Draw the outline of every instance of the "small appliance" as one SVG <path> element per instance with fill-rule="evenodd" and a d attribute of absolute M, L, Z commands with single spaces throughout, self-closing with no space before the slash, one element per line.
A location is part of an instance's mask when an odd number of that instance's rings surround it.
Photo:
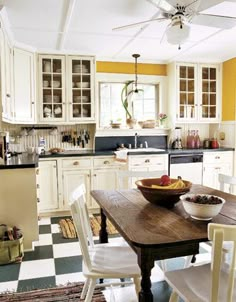
<path fill-rule="evenodd" d="M 181 135 L 181 127 L 175 127 L 174 134 L 175 132 L 174 137 L 175 137 L 172 143 L 172 149 L 181 149 L 183 148 L 182 144 Z"/>
<path fill-rule="evenodd" d="M 10 156 L 9 149 L 9 132 L 0 132 L 0 158 L 1 162 L 4 162 L 6 158 Z"/>

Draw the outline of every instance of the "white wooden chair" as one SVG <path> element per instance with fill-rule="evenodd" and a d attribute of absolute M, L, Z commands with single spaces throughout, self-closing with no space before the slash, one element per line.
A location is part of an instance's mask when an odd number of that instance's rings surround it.
<path fill-rule="evenodd" d="M 234 185 L 236 185 L 236 177 L 224 174 L 219 173 L 221 174 L 218 175 L 218 179 L 220 183 L 220 190 L 228 193 L 234 194 Z"/>
<path fill-rule="evenodd" d="M 185 269 L 166 272 L 165 276 L 168 283 L 173 289 L 169 302 L 177 302 L 180 296 L 184 301 L 211 302 L 232 302 L 236 301 L 235 269 L 236 267 L 236 225 L 225 225 L 212 223 L 208 223 L 208 238 L 213 241 L 212 256 L 212 262 L 208 264 L 197 266 L 193 266 Z M 224 242 L 233 242 L 232 253 L 232 259 L 228 270 L 225 269 L 223 259 L 222 261 L 224 250 Z"/>
<path fill-rule="evenodd" d="M 140 290 L 140 270 L 137 261 L 137 257 L 133 250 L 127 245 L 117 245 L 108 243 L 106 244 L 94 244 L 92 232 L 89 220 L 89 216 L 85 198 L 85 186 L 82 184 L 72 192 L 70 202 L 71 212 L 78 236 L 83 259 L 83 273 L 86 279 L 81 295 L 81 299 L 85 298 L 85 302 L 90 302 L 92 298 L 93 292 L 96 285 L 96 280 L 101 279 L 112 279 L 133 278 L 137 295 Z M 117 285 L 122 284 L 123 285 L 128 282 L 117 282 L 97 284 L 100 286 L 107 286 L 113 284 Z"/>

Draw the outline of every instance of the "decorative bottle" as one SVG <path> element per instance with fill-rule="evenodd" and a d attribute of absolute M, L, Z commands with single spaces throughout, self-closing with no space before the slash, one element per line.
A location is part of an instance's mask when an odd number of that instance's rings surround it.
<path fill-rule="evenodd" d="M 199 135 L 198 130 L 196 130 L 195 141 L 195 148 L 199 149 L 200 148 L 200 144 L 201 144 Z"/>

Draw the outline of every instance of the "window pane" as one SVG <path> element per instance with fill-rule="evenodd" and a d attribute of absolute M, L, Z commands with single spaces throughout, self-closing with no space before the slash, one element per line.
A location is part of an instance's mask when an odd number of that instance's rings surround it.
<path fill-rule="evenodd" d="M 121 93 L 125 83 L 99 83 L 100 105 L 100 127 L 109 127 L 111 120 L 116 121 L 122 122 L 123 126 L 127 125 L 126 124 L 126 113 L 121 101 Z M 136 93 L 132 93 L 129 98 L 129 111 L 135 119 L 142 121 L 149 119 L 157 119 L 157 103 L 158 99 L 157 90 L 157 86 L 152 84 L 138 84 L 138 90 L 143 90 Z M 130 85 L 128 87 L 127 94 L 131 90 L 135 89 L 135 85 Z"/>

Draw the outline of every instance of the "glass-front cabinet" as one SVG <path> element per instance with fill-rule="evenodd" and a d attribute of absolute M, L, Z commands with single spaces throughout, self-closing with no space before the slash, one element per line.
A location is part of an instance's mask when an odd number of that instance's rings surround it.
<path fill-rule="evenodd" d="M 40 102 L 39 115 L 40 122 L 54 123 L 59 122 L 95 122 L 94 103 L 94 77 L 95 61 L 93 57 L 54 55 L 39 55 L 39 98 Z"/>
<path fill-rule="evenodd" d="M 66 117 L 65 90 L 65 56 L 61 56 L 39 55 L 39 86 L 40 110 L 40 121 L 54 122 L 59 121 L 65 121 Z"/>
<path fill-rule="evenodd" d="M 68 82 L 68 96 L 69 102 L 68 113 L 68 117 L 69 121 L 82 120 L 88 121 L 90 120 L 94 120 L 94 69 L 95 63 L 93 58 L 89 57 L 68 56 L 67 60 L 68 70 L 68 74 L 67 78 Z"/>
<path fill-rule="evenodd" d="M 215 65 L 195 64 L 183 64 L 179 63 L 177 66 L 177 108 L 176 117 L 177 121 L 210 122 L 216 122 L 220 120 L 219 111 L 219 98 L 220 100 L 219 91 L 219 66 Z"/>

